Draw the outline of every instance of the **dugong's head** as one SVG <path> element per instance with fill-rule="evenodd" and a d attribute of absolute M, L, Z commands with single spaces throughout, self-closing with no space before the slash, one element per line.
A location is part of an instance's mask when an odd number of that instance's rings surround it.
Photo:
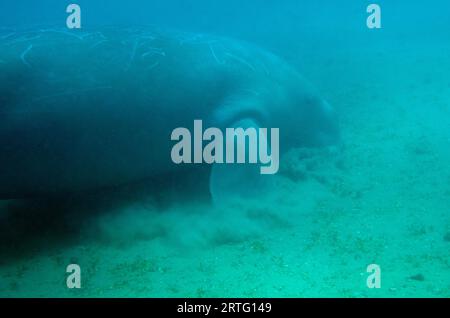
<path fill-rule="evenodd" d="M 294 108 L 292 115 L 292 118 L 290 123 L 291 127 L 287 132 L 294 135 L 287 136 L 287 141 L 291 140 L 297 146 L 318 147 L 336 145 L 339 141 L 340 135 L 337 115 L 335 109 L 324 99 L 316 95 L 312 95 L 308 96 L 301 96 L 290 106 Z"/>
<path fill-rule="evenodd" d="M 339 141 L 340 135 L 337 115 L 335 109 L 323 98 L 296 72 L 291 69 L 287 70 L 285 68 L 283 77 L 276 78 L 271 89 L 271 94 L 273 97 L 270 101 L 270 122 L 271 126 L 280 128 L 280 143 L 285 150 L 295 147 L 318 147 L 336 145 Z"/>

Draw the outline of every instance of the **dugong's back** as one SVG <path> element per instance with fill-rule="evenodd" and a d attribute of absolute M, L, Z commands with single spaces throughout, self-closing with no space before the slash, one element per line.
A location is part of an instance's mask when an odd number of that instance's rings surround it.
<path fill-rule="evenodd" d="M 203 35 L 148 29 L 125 29 L 110 28 L 95 32 L 83 32 L 49 29 L 26 32 L 0 32 L 0 199 L 21 198 L 31 196 L 54 195 L 115 186 L 161 176 L 178 168 L 171 160 L 171 132 L 178 127 L 191 127 L 195 119 L 202 119 L 205 127 L 227 128 L 249 117 L 263 127 L 282 127 L 280 138 L 284 150 L 292 146 L 315 144 L 317 139 L 326 140 L 326 136 L 336 137 L 333 112 L 323 100 L 315 95 L 297 72 L 272 54 L 246 43 Z"/>
<path fill-rule="evenodd" d="M 194 118 L 207 119 L 211 109 L 220 102 L 239 81 L 229 69 L 226 73 L 219 59 L 217 44 L 199 36 L 180 34 L 164 34 L 152 31 L 117 31 L 113 29 L 89 33 L 80 33 L 52 29 L 35 31 L 2 33 L 0 37 L 0 199 L 36 195 L 56 194 L 118 185 L 147 178 L 174 168 L 170 158 L 170 133 L 176 127 L 191 125 Z M 208 51 L 208 59 L 201 56 L 204 51 Z"/>

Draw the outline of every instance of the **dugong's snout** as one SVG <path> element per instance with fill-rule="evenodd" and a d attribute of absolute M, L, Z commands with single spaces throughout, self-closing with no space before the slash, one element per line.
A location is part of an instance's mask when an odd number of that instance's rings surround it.
<path fill-rule="evenodd" d="M 293 147 L 319 147 L 336 145 L 340 139 L 338 117 L 336 111 L 328 102 L 321 98 L 308 96 L 299 100 L 301 101 L 295 105 L 294 115 L 287 119 L 288 124 L 284 130 L 284 136 L 286 143 Z M 279 132 L 283 135 L 283 130 Z"/>

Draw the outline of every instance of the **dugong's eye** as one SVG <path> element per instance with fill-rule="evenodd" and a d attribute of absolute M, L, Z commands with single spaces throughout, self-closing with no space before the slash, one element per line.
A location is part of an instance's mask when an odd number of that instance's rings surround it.
<path fill-rule="evenodd" d="M 309 112 L 316 109 L 316 108 L 320 107 L 321 103 L 321 102 L 320 98 L 313 96 L 309 96 L 309 95 L 303 97 L 300 102 L 300 108 L 307 112 Z"/>

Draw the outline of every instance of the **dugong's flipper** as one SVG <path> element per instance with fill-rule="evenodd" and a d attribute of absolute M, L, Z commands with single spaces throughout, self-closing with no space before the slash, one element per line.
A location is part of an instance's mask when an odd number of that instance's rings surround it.
<path fill-rule="evenodd" d="M 231 164 L 227 163 L 219 164 L 214 164 L 211 170 L 210 179 L 210 191 L 213 203 L 219 205 L 229 204 L 246 199 L 254 199 L 264 195 L 274 188 L 274 176 L 261 174 L 260 170 L 261 164 L 249 163 L 247 155 L 246 163 L 237 163 Z M 244 119 L 235 123 L 231 128 L 243 128 L 244 130 L 248 128 L 255 128 L 257 133 L 260 127 L 253 119 Z M 249 147 L 248 142 L 242 145 L 242 139 L 236 138 L 233 141 L 227 140 L 227 143 L 234 142 L 235 156 L 238 147 L 246 147 L 245 153 L 249 155 Z M 266 142 L 268 139 L 262 138 L 261 142 Z M 224 157 L 226 156 L 224 151 Z"/>

